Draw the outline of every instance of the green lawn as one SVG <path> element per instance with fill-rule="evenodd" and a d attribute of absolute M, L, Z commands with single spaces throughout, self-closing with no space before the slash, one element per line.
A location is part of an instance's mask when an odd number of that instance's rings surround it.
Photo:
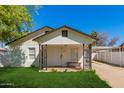
<path fill-rule="evenodd" d="M 39 71 L 35 68 L 0 68 L 0 87 L 32 87 L 36 87 L 59 88 L 88 88 L 86 87 L 91 88 L 106 88 L 110 87 L 106 82 L 102 80 L 96 75 L 94 71 L 89 71 L 73 72 L 42 72 L 37 72 Z"/>

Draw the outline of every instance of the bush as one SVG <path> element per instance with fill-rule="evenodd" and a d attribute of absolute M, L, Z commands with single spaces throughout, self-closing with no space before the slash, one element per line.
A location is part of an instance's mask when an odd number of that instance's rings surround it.
<path fill-rule="evenodd" d="M 2 59 L 2 63 L 4 66 L 5 67 L 18 67 L 22 66 L 25 62 L 26 57 L 25 56 L 24 52 L 19 48 L 14 48 L 12 49 L 7 49 L 7 53 L 6 51 L 5 55 L 3 55 Z"/>

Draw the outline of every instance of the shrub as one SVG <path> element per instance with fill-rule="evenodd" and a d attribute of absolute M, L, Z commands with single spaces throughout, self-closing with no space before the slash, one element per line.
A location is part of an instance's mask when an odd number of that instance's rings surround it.
<path fill-rule="evenodd" d="M 18 67 L 22 66 L 25 62 L 26 57 L 25 56 L 24 52 L 19 48 L 15 48 L 11 49 L 10 48 L 6 50 L 8 51 L 4 54 L 6 55 L 3 55 L 2 59 L 2 63 L 4 66 L 5 67 Z"/>

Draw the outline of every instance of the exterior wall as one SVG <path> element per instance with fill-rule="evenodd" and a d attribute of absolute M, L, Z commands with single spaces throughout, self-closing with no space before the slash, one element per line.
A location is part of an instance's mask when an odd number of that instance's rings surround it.
<path fill-rule="evenodd" d="M 39 44 L 38 43 L 31 40 L 29 40 L 25 42 L 19 47 L 24 51 L 26 58 L 26 62 L 22 65 L 25 67 L 29 67 L 34 64 L 37 66 L 38 64 L 33 63 L 37 61 L 38 61 L 39 49 Z M 35 48 L 35 57 L 37 58 L 33 59 L 30 59 L 29 56 L 29 48 Z"/>
<path fill-rule="evenodd" d="M 64 28 L 60 29 L 49 34 L 44 36 L 37 39 L 35 40 L 42 44 L 80 44 L 84 43 L 85 44 L 91 44 L 93 41 L 94 40 L 89 37 L 74 31 L 67 28 Z M 68 30 L 68 37 L 62 37 L 62 32 L 61 31 L 63 30 Z"/>
<path fill-rule="evenodd" d="M 35 41 L 33 41 L 33 39 L 41 35 L 44 35 L 45 33 L 45 31 L 50 31 L 53 29 L 49 28 L 45 27 L 47 28 L 44 28 L 36 32 L 21 39 L 16 41 L 17 42 L 14 42 L 11 44 L 10 45 L 11 48 L 18 47 L 19 47 L 23 50 L 21 51 L 24 51 L 26 58 L 26 62 L 22 65 L 25 67 L 29 67 L 33 64 L 35 64 L 37 67 L 38 65 L 36 61 L 38 60 L 39 50 L 39 44 Z M 35 48 L 35 57 L 37 58 L 33 59 L 30 59 L 29 56 L 29 48 Z"/>
<path fill-rule="evenodd" d="M 71 48 L 77 48 L 78 50 L 77 57 L 78 55 L 78 61 L 77 62 L 81 63 L 81 67 L 83 68 L 83 46 L 79 45 L 77 46 L 69 45 L 63 46 L 65 45 L 56 45 L 58 46 L 52 45 L 48 45 L 47 48 L 47 55 L 48 53 L 47 58 L 47 65 L 50 66 L 67 66 L 67 62 L 72 62 L 71 59 Z M 63 55 L 62 58 L 61 60 L 61 55 Z"/>

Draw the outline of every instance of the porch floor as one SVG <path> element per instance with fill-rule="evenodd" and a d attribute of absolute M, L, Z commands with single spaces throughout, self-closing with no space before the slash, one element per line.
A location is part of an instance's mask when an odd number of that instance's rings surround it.
<path fill-rule="evenodd" d="M 76 72 L 81 70 L 81 68 L 76 68 L 64 67 L 48 67 L 47 69 L 45 68 L 38 71 L 41 72 Z"/>

